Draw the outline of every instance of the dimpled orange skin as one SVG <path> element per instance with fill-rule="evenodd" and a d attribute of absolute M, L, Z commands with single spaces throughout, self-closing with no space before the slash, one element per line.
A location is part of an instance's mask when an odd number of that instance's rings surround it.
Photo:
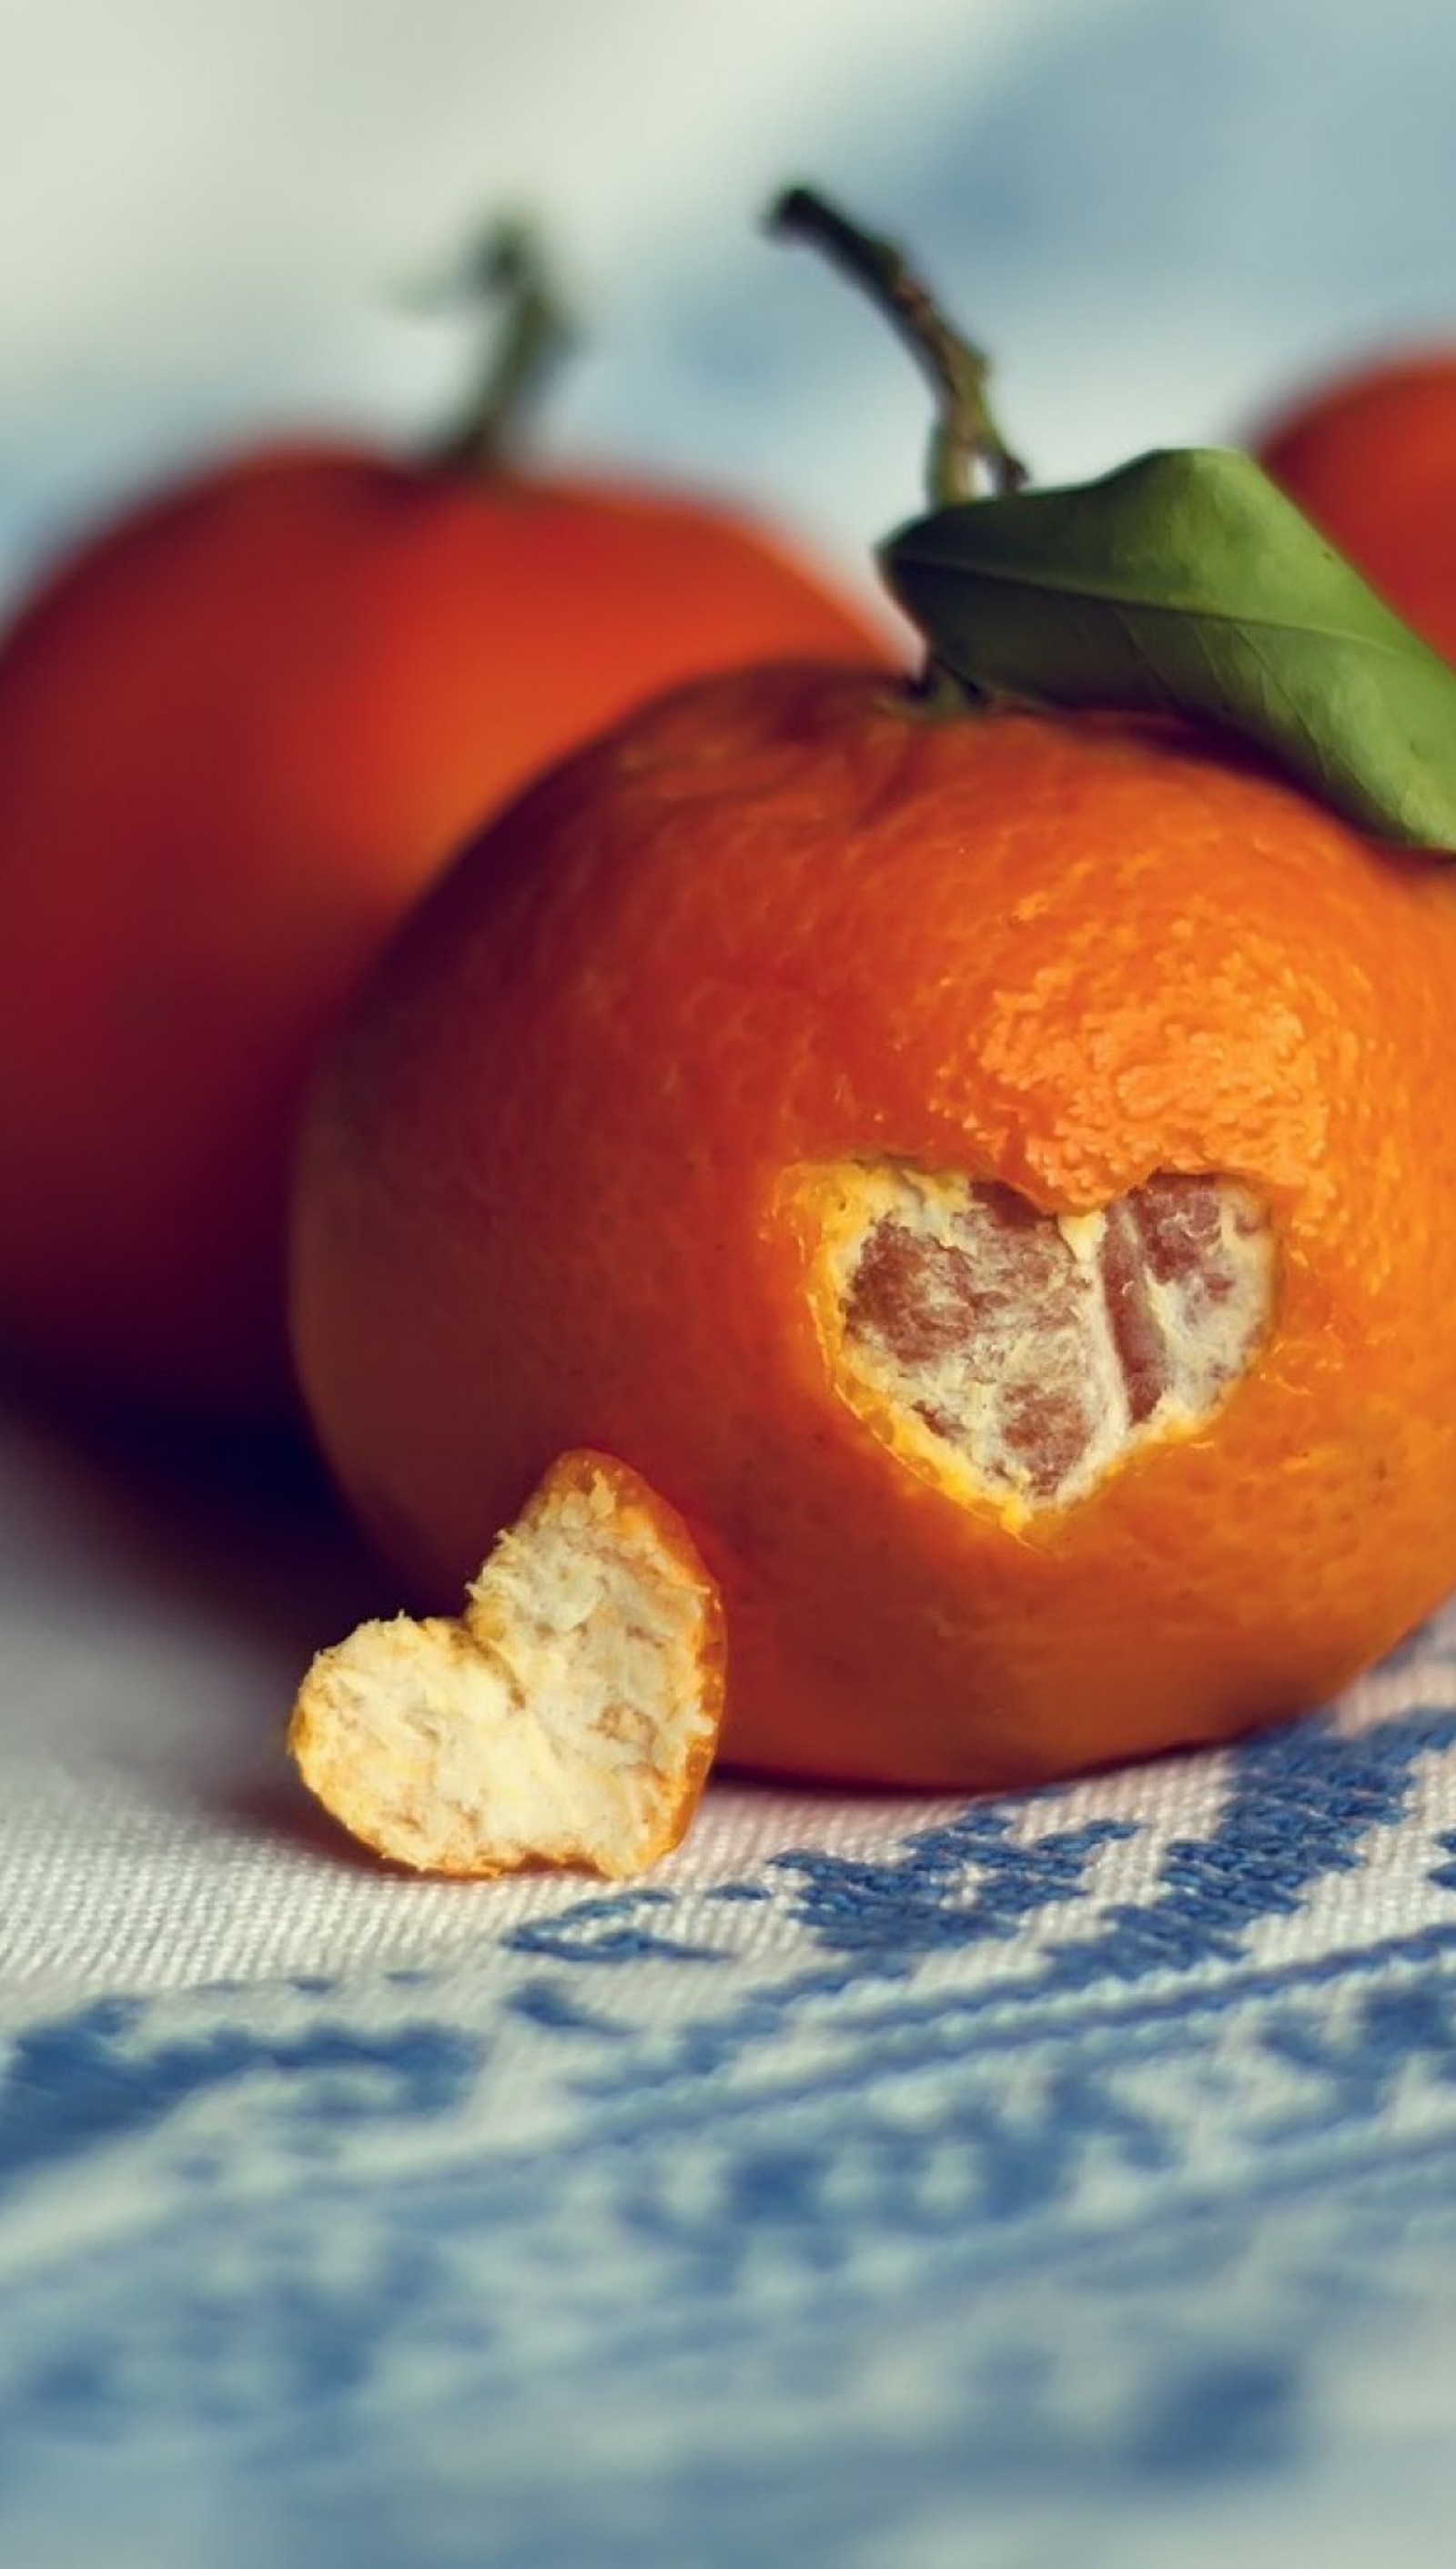
<path fill-rule="evenodd" d="M 478 820 L 546 760 L 676 678 L 787 648 L 864 661 L 878 655 L 872 633 L 789 556 L 714 504 L 654 492 L 406 465 L 342 447 L 270 450 L 208 473 L 133 514 L 57 570 L 0 648 L 0 1335 L 68 1387 L 248 1425 L 287 1416 L 294 1404 L 283 1311 L 287 1170 L 300 1094 L 321 1036 L 409 902 Z"/>
<path fill-rule="evenodd" d="M 1434 648 L 1456 661 L 1456 352 L 1433 350 L 1371 362 L 1310 393 L 1268 427 L 1256 449 L 1265 468 L 1385 598 Z"/>
<path fill-rule="evenodd" d="M 1213 1736 L 1312 1703 L 1393 1643 L 1456 1579 L 1456 1127 L 1442 1107 L 1456 966 L 1456 875 L 1377 851 L 1289 786 L 1168 727 L 1007 713 L 936 723 L 909 718 L 883 680 L 784 667 L 703 683 L 649 709 L 543 782 L 468 851 L 416 914 L 333 1046 L 303 1134 L 294 1226 L 294 1337 L 310 1412 L 339 1482 L 422 1604 L 446 1604 L 553 1455 L 579 1442 L 622 1455 L 683 1513 L 725 1598 L 729 1685 L 723 1755 L 762 1769 L 912 1784 L 1004 1785 Z M 1238 1176 L 1269 1205 L 1278 1245 L 1274 1324 L 1251 1365 L 1200 1432 L 1129 1456 L 1090 1496 L 1009 1531 L 991 1505 L 962 1506 L 892 1453 L 838 1392 L 823 1350 L 784 1172 L 859 1154 L 1009 1182 L 1045 1210 L 1088 1210 L 1166 1169 Z"/>

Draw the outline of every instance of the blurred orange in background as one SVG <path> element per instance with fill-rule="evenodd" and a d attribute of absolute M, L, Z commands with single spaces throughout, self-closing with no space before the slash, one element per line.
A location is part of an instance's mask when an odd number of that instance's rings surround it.
<path fill-rule="evenodd" d="M 1257 434 L 1256 449 L 1267 470 L 1406 620 L 1449 659 L 1456 660 L 1456 345 L 1436 347 L 1357 362 L 1302 395 Z"/>
<path fill-rule="evenodd" d="M 553 326 L 535 253 L 509 226 L 499 236 L 493 276 L 509 302 L 499 372 L 462 432 L 415 462 L 341 444 L 266 449 L 182 486 L 124 521 L 45 583 L 0 649 L 0 1326 L 49 1379 L 166 1410 L 255 1425 L 286 1417 L 292 1400 L 282 1300 L 287 1170 L 299 1100 L 318 1043 L 391 924 L 467 830 L 538 767 L 670 679 L 781 652 L 875 659 L 886 647 L 782 549 L 708 501 L 522 469 L 514 413 Z"/>

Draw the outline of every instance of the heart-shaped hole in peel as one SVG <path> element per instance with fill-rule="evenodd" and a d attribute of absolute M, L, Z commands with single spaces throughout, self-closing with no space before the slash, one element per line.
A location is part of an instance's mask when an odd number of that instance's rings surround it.
<path fill-rule="evenodd" d="M 814 1241 L 810 1290 L 831 1375 L 843 1397 L 893 1448 L 935 1473 L 952 1495 L 989 1501 L 1010 1522 L 1082 1499 L 1135 1449 L 1190 1433 L 1216 1409 L 1264 1341 L 1274 1309 L 1274 1244 L 1268 1211 L 1247 1184 L 1221 1175 L 1160 1173 L 1101 1210 L 1077 1215 L 1044 1214 L 1013 1188 L 892 1161 L 855 1161 L 796 1172 L 791 1196 Z"/>
<path fill-rule="evenodd" d="M 609 1456 L 574 1451 L 557 1460 L 472 1584 L 462 1618 L 371 1622 L 313 1659 L 293 1708 L 287 1743 L 305 1783 L 346 1830 L 384 1856 L 414 1869 L 481 1878 L 532 1867 L 578 1867 L 611 1879 L 638 1874 L 679 1842 L 694 1814 L 716 1743 L 723 1701 L 724 1653 L 719 1596 L 679 1518 L 630 1468 Z"/>

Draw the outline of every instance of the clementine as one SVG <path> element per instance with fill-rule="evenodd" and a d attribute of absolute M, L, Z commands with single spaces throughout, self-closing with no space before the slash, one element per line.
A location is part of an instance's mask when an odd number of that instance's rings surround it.
<path fill-rule="evenodd" d="M 1341 738 L 1298 656 L 1305 625 L 1320 648 L 1328 553 L 1257 474 L 1173 457 L 1064 495 L 1031 495 L 986 406 L 983 357 L 950 330 L 899 253 L 799 189 L 774 219 L 816 239 L 887 307 L 937 384 L 931 515 L 888 548 L 889 575 L 927 633 L 926 684 L 788 661 L 674 690 L 546 776 L 471 844 L 405 926 L 329 1047 L 303 1129 L 295 1197 L 292 1322 L 305 1397 L 340 1485 L 423 1604 L 444 1606 L 554 1457 L 584 1447 L 620 1458 L 683 1516 L 726 1616 L 725 1755 L 806 1774 L 935 1785 L 1004 1785 L 1235 1730 L 1319 1697 L 1377 1654 L 1456 1582 L 1456 1339 L 1439 1321 L 1456 1286 L 1456 1131 L 1433 1110 L 1456 971 L 1456 875 L 1379 845 L 1247 750 L 1253 738 L 1375 826 L 1456 828 L 1443 753 L 1449 674 L 1339 570 Z M 1004 702 L 1007 671 L 1040 709 Z"/>
<path fill-rule="evenodd" d="M 530 474 L 502 454 L 498 402 L 442 457 L 396 458 L 345 444 L 282 445 L 206 472 L 129 516 L 56 571 L 19 615 L 0 656 L 0 1328 L 66 1384 L 253 1423 L 291 1406 L 282 1279 L 287 1160 L 300 1093 L 321 1036 L 406 905 L 472 825 L 543 762 L 672 679 L 784 648 L 883 663 L 886 646 L 786 549 L 714 502 L 648 489 Z M 540 284 L 514 235 L 498 245 L 497 279 L 517 300 L 500 373 L 518 395 L 541 333 Z"/>
<path fill-rule="evenodd" d="M 555 1455 L 582 1444 L 622 1457 L 682 1514 L 723 1597 L 728 1642 L 724 1755 L 764 1768 L 930 1785 L 1000 1785 L 1233 1731 L 1321 1696 L 1395 1641 L 1456 1579 L 1456 1130 L 1438 1113 L 1456 965 L 1456 878 L 1418 859 L 1396 859 L 1235 749 L 1169 722 L 993 709 L 937 723 L 876 675 L 788 664 L 704 680 L 639 713 L 537 784 L 431 890 L 333 1042 L 305 1126 L 296 1195 L 293 1313 L 302 1385 L 337 1480 L 422 1604 L 445 1608 Z"/>
<path fill-rule="evenodd" d="M 1366 362 L 1307 393 L 1272 422 L 1256 443 L 1264 467 L 1410 624 L 1449 659 L 1456 661 L 1456 352 L 1436 348 Z"/>

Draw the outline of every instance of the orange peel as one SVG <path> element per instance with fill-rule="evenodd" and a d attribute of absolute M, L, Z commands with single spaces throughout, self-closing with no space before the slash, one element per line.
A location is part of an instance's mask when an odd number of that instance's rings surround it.
<path fill-rule="evenodd" d="M 724 1694 L 723 1619 L 716 1588 L 678 1514 L 621 1460 L 581 1448 L 558 1457 L 470 1584 L 462 1616 L 371 1621 L 313 1658 L 293 1706 L 286 1743 L 306 1786 L 351 1835 L 390 1860 L 421 1872 L 488 1878 L 530 1868 L 580 1868 L 612 1880 L 641 1873 L 673 1848 L 691 1825 L 716 1745 Z"/>

